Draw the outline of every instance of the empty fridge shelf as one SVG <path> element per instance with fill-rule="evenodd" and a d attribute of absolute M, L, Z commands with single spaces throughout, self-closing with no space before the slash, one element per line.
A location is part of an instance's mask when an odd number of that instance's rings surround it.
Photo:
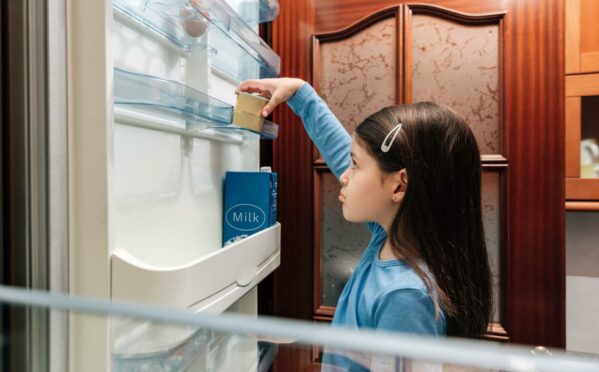
<path fill-rule="evenodd" d="M 277 267 L 280 263 L 280 224 L 277 223 L 271 227 L 181 267 L 165 268 L 148 265 L 122 249 L 117 249 L 112 255 L 112 298 L 154 305 L 168 305 L 178 308 L 188 308 L 196 312 L 220 313 L 229 307 Z"/>
<path fill-rule="evenodd" d="M 220 132 L 221 140 L 231 142 L 230 133 L 252 132 L 260 135 L 265 139 L 276 139 L 278 134 L 278 125 L 265 120 L 262 130 L 258 132 L 232 125 L 233 115 L 233 106 L 178 82 L 129 71 L 114 67 L 114 93 L 115 115 L 116 120 L 122 123 L 196 137 L 218 137 Z M 232 142 L 243 143 L 243 139 L 233 139 Z M 174 116 L 178 117 L 175 121 Z"/>
<path fill-rule="evenodd" d="M 138 339 L 133 338 L 128 334 L 117 336 L 113 345 L 113 371 L 118 372 L 149 371 L 172 371 L 195 370 L 204 370 L 207 364 L 206 360 L 209 350 L 212 336 L 210 331 L 206 330 L 195 331 L 189 336 L 171 346 L 160 345 L 158 349 L 152 347 L 151 342 L 160 342 L 163 335 L 154 331 L 159 328 L 165 329 L 169 326 L 162 326 L 147 323 L 140 326 L 146 326 L 146 332 L 135 330 L 138 334 Z M 171 332 L 179 329 L 171 326 Z"/>
<path fill-rule="evenodd" d="M 239 12 L 241 16 L 247 23 L 252 24 L 269 22 L 274 20 L 278 16 L 280 8 L 279 5 L 278 0 L 246 0 L 239 4 Z"/>
<path fill-rule="evenodd" d="M 217 0 L 113 0 L 113 6 L 116 11 L 141 26 L 140 30 L 144 30 L 151 35 L 159 35 L 163 39 L 169 40 L 183 50 L 189 52 L 195 48 L 203 48 L 210 52 L 210 63 L 237 81 L 258 78 L 277 77 L 280 71 L 280 58 L 238 14 L 223 1 Z"/>
<path fill-rule="evenodd" d="M 164 79 L 153 76 L 136 73 L 118 68 L 114 68 L 114 104 L 126 105 L 147 106 L 154 108 L 160 108 L 174 111 L 205 119 L 211 122 L 230 123 L 232 119 L 231 105 L 219 100 L 178 82 Z"/>

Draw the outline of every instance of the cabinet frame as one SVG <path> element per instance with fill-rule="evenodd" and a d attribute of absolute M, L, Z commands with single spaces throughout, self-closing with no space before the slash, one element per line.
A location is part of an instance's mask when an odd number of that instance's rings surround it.
<path fill-rule="evenodd" d="M 476 14 L 470 14 L 432 4 L 411 4 L 407 3 L 385 7 L 364 17 L 342 29 L 312 35 L 312 58 L 313 84 L 316 90 L 320 90 L 321 77 L 320 60 L 320 49 L 323 43 L 344 40 L 366 29 L 377 22 L 391 18 L 396 18 L 397 49 L 395 57 L 397 66 L 394 78 L 397 82 L 395 95 L 397 104 L 408 103 L 412 101 L 411 93 L 412 87 L 411 67 L 412 61 L 411 50 L 411 19 L 414 14 L 425 14 L 468 25 L 478 25 L 497 24 L 499 29 L 499 85 L 501 99 L 499 107 L 500 113 L 499 121 L 500 147 L 498 154 L 481 154 L 481 163 L 485 171 L 499 172 L 501 185 L 507 185 L 507 176 L 509 164 L 506 154 L 504 107 L 505 96 L 504 79 L 504 57 L 505 11 Z M 322 281 L 321 270 L 321 233 L 320 218 L 321 208 L 319 183 L 322 176 L 330 171 L 316 146 L 312 146 L 313 194 L 313 297 L 313 321 L 331 322 L 337 307 L 324 305 L 321 298 Z M 501 240 L 500 245 L 501 266 L 500 271 L 501 282 L 499 310 L 500 320 L 490 322 L 485 339 L 503 342 L 510 340 L 507 324 L 508 281 L 508 260 L 507 233 L 508 199 L 507 186 L 500 186 L 501 212 L 500 219 Z M 315 363 L 319 354 L 317 347 L 312 356 Z"/>
<path fill-rule="evenodd" d="M 591 9 L 584 7 L 583 0 L 566 0 L 565 9 L 565 25 L 566 29 L 565 36 L 565 66 L 566 74 L 594 72 L 599 72 L 599 50 L 589 51 L 581 51 L 581 35 L 599 31 L 594 24 L 583 23 L 583 19 L 582 12 L 599 12 L 599 4 L 589 3 Z"/>
<path fill-rule="evenodd" d="M 565 95 L 565 162 L 566 166 L 565 173 L 565 179 L 566 207 L 576 209 L 580 208 L 580 204 L 573 204 L 570 202 L 579 201 L 589 201 L 585 205 L 585 210 L 599 210 L 599 178 L 580 178 L 580 156 L 582 97 L 599 95 L 599 73 L 596 74 L 574 75 L 566 76 Z"/>

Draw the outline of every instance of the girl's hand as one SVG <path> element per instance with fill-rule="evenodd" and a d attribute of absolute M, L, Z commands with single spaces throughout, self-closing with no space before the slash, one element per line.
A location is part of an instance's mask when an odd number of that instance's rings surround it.
<path fill-rule="evenodd" d="M 247 80 L 241 83 L 237 88 L 235 93 L 243 92 L 252 93 L 259 93 L 260 95 L 270 99 L 270 101 L 263 109 L 262 114 L 265 118 L 273 111 L 275 107 L 291 98 L 304 82 L 303 80 L 295 78 L 274 78 L 270 79 Z"/>

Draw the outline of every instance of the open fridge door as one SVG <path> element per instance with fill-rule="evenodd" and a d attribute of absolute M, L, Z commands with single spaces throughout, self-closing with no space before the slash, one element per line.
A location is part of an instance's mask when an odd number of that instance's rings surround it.
<path fill-rule="evenodd" d="M 278 76 L 280 59 L 257 34 L 257 22 L 248 21 L 248 8 L 260 13 L 260 1 L 251 7 L 248 1 L 227 3 L 222 0 L 88 0 L 69 2 L 69 80 L 70 268 L 70 286 L 72 294 L 106 298 L 214 313 L 229 311 L 257 314 L 257 284 L 280 264 L 280 227 L 279 223 L 223 249 L 223 180 L 226 171 L 258 171 L 260 138 L 276 139 L 277 125 L 269 122 L 259 133 L 241 129 L 231 124 L 237 83 L 244 79 Z M 226 365 L 231 370 L 252 370 L 257 363 L 257 343 L 248 348 L 248 358 L 237 365 L 226 364 L 226 348 L 235 344 L 235 340 L 224 339 L 190 329 L 170 329 L 126 319 L 104 320 L 73 316 L 70 321 L 70 370 L 129 370 L 135 360 L 167 366 L 172 355 L 180 355 L 181 349 L 190 345 L 205 352 L 195 351 L 186 368 L 217 370 Z"/>

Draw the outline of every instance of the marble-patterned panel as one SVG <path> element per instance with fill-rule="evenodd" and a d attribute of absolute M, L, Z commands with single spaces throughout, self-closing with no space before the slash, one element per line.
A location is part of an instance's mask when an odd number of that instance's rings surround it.
<path fill-rule="evenodd" d="M 321 173 L 319 180 L 321 208 L 320 223 L 321 232 L 320 236 L 321 290 L 321 304 L 327 306 L 336 306 L 340 294 L 368 243 L 370 237 L 370 233 L 366 225 L 347 222 L 343 217 L 340 203 L 338 199 L 340 184 L 332 173 Z"/>
<path fill-rule="evenodd" d="M 322 43 L 320 49 L 320 80 L 319 91 L 322 97 L 349 133 L 353 133 L 356 126 L 369 115 L 385 107 L 396 103 L 396 68 L 397 50 L 396 21 L 394 17 L 379 22 L 345 40 Z"/>
<path fill-rule="evenodd" d="M 361 255 L 368 243 L 370 234 L 366 226 L 362 224 L 349 223 L 343 217 L 340 203 L 337 198 L 340 187 L 339 183 L 331 173 L 323 173 L 319 179 L 321 210 L 320 220 L 321 232 L 320 240 L 321 248 L 320 258 L 321 262 L 321 304 L 328 306 L 335 306 L 338 298 L 346 282 L 353 271 Z M 482 198 L 483 220 L 489 257 L 493 278 L 494 309 L 493 316 L 494 321 L 499 321 L 500 289 L 500 177 L 498 172 L 484 172 L 482 178 Z"/>
<path fill-rule="evenodd" d="M 397 53 L 396 24 L 395 17 L 377 23 L 349 38 L 341 41 L 322 43 L 320 50 L 320 94 L 349 133 L 353 133 L 357 125 L 366 117 L 384 107 L 395 104 L 396 100 L 396 59 Z M 319 223 L 321 227 L 321 293 L 322 305 L 335 306 L 339 296 L 368 242 L 370 235 L 366 225 L 352 224 L 344 220 L 338 199 L 339 183 L 331 173 L 324 173 L 320 180 L 320 192 L 321 214 Z"/>
<path fill-rule="evenodd" d="M 499 66 L 499 28 L 498 24 L 477 26 L 465 25 L 427 15 L 414 15 L 412 19 L 411 39 L 412 65 L 412 102 L 430 101 L 447 105 L 464 117 L 476 136 L 482 154 L 502 154 L 500 140 L 499 125 L 500 115 Z"/>
<path fill-rule="evenodd" d="M 493 279 L 493 292 L 494 302 L 493 321 L 499 322 L 500 290 L 500 215 L 500 174 L 496 172 L 483 172 L 482 179 L 482 199 L 483 221 L 486 239 L 487 248 Z"/>

